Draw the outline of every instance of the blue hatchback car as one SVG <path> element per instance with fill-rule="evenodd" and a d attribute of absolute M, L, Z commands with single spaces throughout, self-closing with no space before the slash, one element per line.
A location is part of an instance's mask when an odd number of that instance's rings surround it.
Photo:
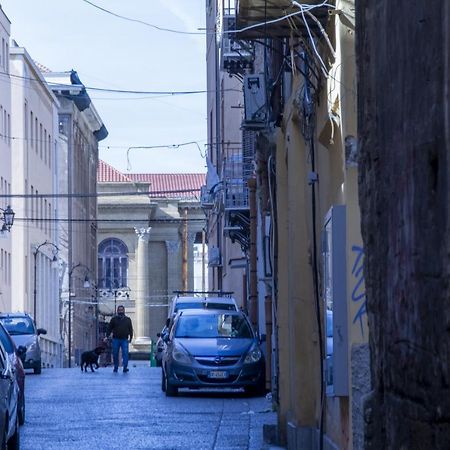
<path fill-rule="evenodd" d="M 240 311 L 202 310 L 184 310 L 179 312 L 175 318 L 169 334 L 165 336 L 165 347 L 162 359 L 162 390 L 169 396 L 177 395 L 179 388 L 243 388 L 249 393 L 256 395 L 263 395 L 265 391 L 265 363 L 258 336 L 254 332 L 246 315 Z"/>

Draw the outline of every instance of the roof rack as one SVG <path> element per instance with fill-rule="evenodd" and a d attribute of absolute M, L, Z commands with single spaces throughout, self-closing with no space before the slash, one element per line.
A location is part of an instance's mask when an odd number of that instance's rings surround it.
<path fill-rule="evenodd" d="M 186 294 L 204 294 L 211 295 L 211 294 L 219 296 L 230 296 L 235 292 L 231 291 L 191 291 L 175 290 L 172 292 L 178 296 Z"/>

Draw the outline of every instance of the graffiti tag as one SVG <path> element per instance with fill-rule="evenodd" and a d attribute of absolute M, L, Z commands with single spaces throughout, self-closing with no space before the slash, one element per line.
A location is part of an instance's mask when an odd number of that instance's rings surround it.
<path fill-rule="evenodd" d="M 353 302 L 358 304 L 358 309 L 353 318 L 352 324 L 359 322 L 362 336 L 364 337 L 364 317 L 367 313 L 366 308 L 366 294 L 365 289 L 363 268 L 364 254 L 364 248 L 353 244 L 352 249 L 355 258 L 352 270 L 352 274 L 354 278 L 354 283 L 351 297 Z"/>

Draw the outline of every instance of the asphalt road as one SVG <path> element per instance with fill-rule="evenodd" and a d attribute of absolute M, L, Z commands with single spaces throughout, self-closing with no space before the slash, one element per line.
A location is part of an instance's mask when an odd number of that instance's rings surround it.
<path fill-rule="evenodd" d="M 276 416 L 271 410 L 269 402 L 263 397 L 248 397 L 244 393 L 215 391 L 211 392 L 181 390 L 178 397 L 167 398 L 160 388 L 161 382 L 160 368 L 149 368 L 147 363 L 140 363 L 135 366 L 131 365 L 129 374 L 113 373 L 111 368 L 101 368 L 95 373 L 82 373 L 79 368 L 43 370 L 41 375 L 28 374 L 26 378 L 26 423 L 21 428 L 21 448 L 37 450 L 86 449 L 106 450 L 119 449 L 206 449 L 210 450 L 227 449 L 263 449 L 262 428 L 265 423 L 276 424 Z"/>

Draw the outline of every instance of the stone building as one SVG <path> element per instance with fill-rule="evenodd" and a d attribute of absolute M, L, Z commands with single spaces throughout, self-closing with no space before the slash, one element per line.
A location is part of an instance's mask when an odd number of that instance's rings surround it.
<path fill-rule="evenodd" d="M 101 160 L 98 169 L 98 257 L 97 290 L 100 330 L 104 330 L 118 304 L 123 304 L 132 319 L 135 332 L 131 352 L 148 352 L 150 340 L 155 340 L 157 332 L 161 330 L 167 317 L 167 307 L 173 291 L 183 289 L 183 241 L 187 246 L 187 288 L 192 291 L 194 284 L 194 242 L 200 242 L 205 218 L 199 202 L 199 191 L 206 178 L 204 174 L 138 174 L 122 173 Z"/>

